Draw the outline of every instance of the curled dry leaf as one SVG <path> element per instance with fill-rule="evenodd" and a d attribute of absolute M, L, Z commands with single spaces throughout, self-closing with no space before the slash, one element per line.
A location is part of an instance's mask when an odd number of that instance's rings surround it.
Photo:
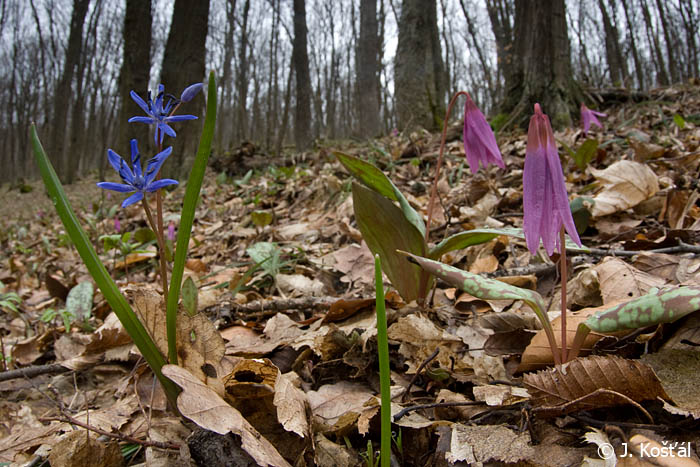
<path fill-rule="evenodd" d="M 613 356 L 606 357 L 595 356 L 584 358 L 580 358 L 563 365 L 561 370 L 554 368 L 524 375 L 523 382 L 531 396 L 532 405 L 544 409 L 549 413 L 559 415 L 584 410 L 628 404 L 629 400 L 622 396 L 637 402 L 658 399 L 670 400 L 651 367 L 641 362 Z"/>
<path fill-rule="evenodd" d="M 647 166 L 637 162 L 623 160 L 615 163 L 603 170 L 590 169 L 591 173 L 596 177 L 603 187 L 602 192 L 598 193 L 594 199 L 595 203 L 592 209 L 592 217 L 600 217 L 628 209 L 651 197 L 659 191 L 659 186 L 656 174 Z"/>
<path fill-rule="evenodd" d="M 164 375 L 171 379 L 183 389 L 178 398 L 177 404 L 181 414 L 203 428 L 220 434 L 233 433 L 240 436 L 243 449 L 254 458 L 259 465 L 265 466 L 288 467 L 288 463 L 268 440 L 261 435 L 237 410 L 228 404 L 213 390 L 204 384 L 196 377 L 184 368 L 174 365 L 165 365 L 162 370 Z"/>
<path fill-rule="evenodd" d="M 620 300 L 627 300 L 644 295 L 653 287 L 661 287 L 666 283 L 663 278 L 646 273 L 628 264 L 624 260 L 613 257 L 608 257 L 594 268 L 598 275 L 600 291 L 604 304 L 608 305 L 612 302 Z"/>
<path fill-rule="evenodd" d="M 289 372 L 285 374 L 279 374 L 275 386 L 275 393 L 273 402 L 277 409 L 277 417 L 280 423 L 286 430 L 297 434 L 302 438 L 307 437 L 310 432 L 307 416 L 307 401 L 305 393 L 300 389 L 294 385 L 292 376 Z"/>

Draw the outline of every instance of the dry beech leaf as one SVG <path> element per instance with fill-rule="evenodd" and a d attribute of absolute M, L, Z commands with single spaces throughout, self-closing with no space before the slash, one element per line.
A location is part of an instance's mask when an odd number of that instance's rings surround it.
<path fill-rule="evenodd" d="M 603 190 L 595 196 L 592 211 L 593 217 L 600 217 L 628 209 L 650 198 L 660 190 L 656 174 L 647 166 L 637 162 L 623 160 L 615 163 L 603 170 L 589 169 L 593 175 L 603 185 Z"/>
<path fill-rule="evenodd" d="M 289 372 L 285 374 L 279 374 L 275 386 L 275 393 L 273 402 L 277 409 L 277 416 L 278 420 L 285 430 L 298 434 L 302 438 L 307 437 L 310 432 L 307 416 L 307 403 L 306 394 L 300 389 L 294 385 L 292 376 Z"/>
<path fill-rule="evenodd" d="M 662 288 L 666 282 L 663 278 L 643 272 L 628 264 L 624 261 L 618 258 L 612 257 L 607 257 L 599 264 L 594 268 L 598 275 L 600 287 L 600 292 L 605 306 L 617 300 L 627 300 L 647 294 L 652 287 Z"/>
<path fill-rule="evenodd" d="M 241 399 L 251 399 L 272 396 L 275 391 L 275 383 L 278 377 L 279 369 L 268 359 L 243 359 L 236 364 L 231 373 L 223 378 L 226 396 L 225 397 L 237 401 Z"/>
<path fill-rule="evenodd" d="M 177 338 L 179 363 L 195 375 L 202 381 L 216 387 L 220 386 L 216 381 L 220 376 L 220 363 L 225 351 L 225 344 L 220 334 L 211 321 L 203 313 L 191 317 L 180 307 L 178 311 L 177 324 Z M 165 307 L 161 295 L 151 288 L 134 288 L 129 291 L 134 303 L 135 311 L 146 328 L 156 345 L 163 355 L 167 355 L 168 350 L 165 311 Z M 207 370 L 209 366 L 213 368 L 214 372 Z M 223 394 L 222 386 L 218 391 Z"/>
<path fill-rule="evenodd" d="M 119 448 L 119 444 L 115 441 L 106 444 L 89 435 L 83 430 L 77 430 L 70 433 L 53 447 L 49 456 L 49 461 L 52 465 L 70 467 L 78 467 L 89 465 L 100 467 L 120 467 L 124 465 L 124 459 Z"/>
<path fill-rule="evenodd" d="M 325 324 L 344 320 L 354 315 L 359 311 L 370 306 L 374 305 L 375 301 L 374 299 L 350 299 L 348 300 L 340 299 L 333 303 L 332 303 L 329 310 L 324 317 L 322 321 Z"/>
<path fill-rule="evenodd" d="M 164 375 L 171 379 L 183 389 L 178 397 L 177 405 L 182 415 L 191 420 L 199 426 L 222 435 L 231 432 L 240 436 L 243 449 L 260 465 L 265 466 L 288 467 L 288 463 L 268 440 L 261 435 L 238 411 L 227 403 L 213 390 L 204 384 L 196 377 L 185 369 L 175 365 L 165 365 L 162 369 Z"/>
<path fill-rule="evenodd" d="M 531 396 L 532 406 L 550 409 L 552 414 L 560 415 L 577 411 L 628 404 L 625 399 L 610 392 L 595 393 L 600 389 L 613 391 L 637 402 L 660 398 L 669 401 L 669 398 L 651 367 L 641 362 L 613 356 L 605 357 L 593 356 L 574 360 L 562 366 L 563 371 L 554 368 L 524 375 L 523 382 Z"/>

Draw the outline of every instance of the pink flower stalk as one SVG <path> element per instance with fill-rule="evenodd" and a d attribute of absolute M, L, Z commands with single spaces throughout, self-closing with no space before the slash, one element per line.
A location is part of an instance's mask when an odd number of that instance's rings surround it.
<path fill-rule="evenodd" d="M 170 221 L 168 225 L 167 236 L 167 237 L 170 241 L 174 241 L 175 239 L 175 226 L 173 221 Z"/>
<path fill-rule="evenodd" d="M 121 225 L 118 217 L 115 216 L 114 219 L 114 228 L 117 233 L 120 233 L 121 229 Z"/>
<path fill-rule="evenodd" d="M 541 238 L 547 254 L 551 256 L 555 248 L 561 251 L 560 232 L 562 224 L 573 241 L 582 246 L 572 217 L 562 169 L 549 119 L 542 111 L 539 104 L 534 104 L 535 113 L 530 120 L 523 178 L 523 228 L 528 248 L 533 255 L 537 252 Z"/>
<path fill-rule="evenodd" d="M 505 169 L 505 166 L 493 132 L 481 111 L 480 111 L 467 93 L 466 98 L 464 116 L 463 141 L 466 157 L 472 173 L 475 174 L 479 169 L 482 164 L 485 169 L 490 163 Z"/>
<path fill-rule="evenodd" d="M 580 114 L 581 112 L 581 124 L 582 122 L 584 137 L 588 132 L 592 123 L 596 125 L 601 129 L 603 128 L 600 122 L 597 117 L 607 117 L 607 114 L 595 111 L 588 109 L 585 103 L 581 103 Z"/>

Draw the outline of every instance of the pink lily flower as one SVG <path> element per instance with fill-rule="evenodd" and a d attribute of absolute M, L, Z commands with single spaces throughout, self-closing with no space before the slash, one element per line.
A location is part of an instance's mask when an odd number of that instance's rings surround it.
<path fill-rule="evenodd" d="M 534 255 L 538 249 L 541 239 L 547 253 L 550 257 L 556 249 L 561 252 L 560 232 L 562 224 L 572 240 L 582 246 L 576 229 L 571 212 L 562 169 L 549 118 L 543 113 L 538 102 L 534 107 L 535 114 L 530 119 L 523 177 L 523 229 L 529 251 Z"/>
<path fill-rule="evenodd" d="M 121 229 L 121 224 L 118 217 L 115 216 L 114 219 L 114 228 L 117 233 L 120 233 Z"/>
<path fill-rule="evenodd" d="M 489 163 L 493 164 L 505 169 L 505 166 L 493 132 L 481 111 L 480 111 L 467 93 L 466 98 L 464 116 L 463 141 L 466 157 L 472 173 L 474 174 L 479 170 L 480 166 L 487 167 Z"/>
<path fill-rule="evenodd" d="M 167 237 L 170 241 L 174 241 L 175 239 L 175 225 L 173 221 L 170 221 L 168 225 L 167 236 Z"/>
<path fill-rule="evenodd" d="M 584 137 L 588 132 L 592 123 L 596 125 L 602 129 L 602 126 L 600 122 L 597 117 L 607 117 L 607 114 L 595 111 L 588 109 L 585 103 L 581 103 L 580 114 L 581 112 L 581 124 L 582 122 Z"/>

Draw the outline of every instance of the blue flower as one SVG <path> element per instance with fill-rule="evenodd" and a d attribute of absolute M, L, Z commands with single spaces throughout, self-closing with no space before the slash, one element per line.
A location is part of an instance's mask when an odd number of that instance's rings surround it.
<path fill-rule="evenodd" d="M 120 156 L 112 150 L 108 148 L 108 159 L 113 168 L 118 172 L 121 178 L 124 183 L 101 182 L 97 183 L 98 187 L 109 190 L 126 193 L 135 192 L 134 194 L 125 199 L 121 206 L 125 207 L 135 203 L 143 199 L 146 192 L 153 192 L 166 186 L 179 184 L 176 180 L 168 179 L 154 180 L 164 162 L 172 151 L 172 147 L 169 147 L 150 159 L 147 164 L 145 174 L 142 174 L 140 155 L 137 146 L 137 139 L 131 139 L 131 162 L 133 169 L 129 167 L 126 161 Z"/>
<path fill-rule="evenodd" d="M 148 117 L 138 116 L 133 117 L 128 120 L 129 123 L 136 122 L 142 122 L 150 125 L 156 124 L 155 140 L 156 144 L 162 144 L 165 134 L 172 137 L 176 136 L 175 131 L 170 127 L 168 123 L 172 122 L 198 119 L 193 115 L 170 115 L 176 105 L 180 102 L 173 96 L 164 94 L 164 85 L 160 84 L 158 88 L 158 93 L 155 101 L 151 98 L 151 93 L 149 90 L 148 102 L 144 101 L 138 94 L 133 91 L 129 92 L 131 97 L 149 116 Z M 194 94 L 191 96 L 185 96 L 192 98 Z M 167 102 L 164 101 L 167 97 Z"/>

